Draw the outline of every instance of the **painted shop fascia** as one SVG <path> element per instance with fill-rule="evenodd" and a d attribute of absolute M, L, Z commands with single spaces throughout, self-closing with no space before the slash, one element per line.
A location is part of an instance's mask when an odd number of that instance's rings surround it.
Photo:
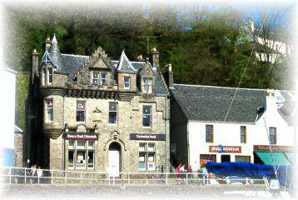
<path fill-rule="evenodd" d="M 159 54 L 156 48 L 152 49 L 152 62 L 144 61 L 140 56 L 138 61 L 129 61 L 123 50 L 119 60 L 111 60 L 100 46 L 91 56 L 85 56 L 60 53 L 57 40 L 54 34 L 53 40 L 47 39 L 45 43 L 45 51 L 39 64 L 38 53 L 34 50 L 32 54 L 32 63 L 31 82 L 32 94 L 30 98 L 32 112 L 37 117 L 29 122 L 32 134 L 29 156 L 32 164 L 38 164 L 45 168 L 68 170 L 110 171 L 112 173 L 118 173 L 122 171 L 155 171 L 168 170 L 170 166 L 169 160 L 169 91 L 159 69 Z"/>

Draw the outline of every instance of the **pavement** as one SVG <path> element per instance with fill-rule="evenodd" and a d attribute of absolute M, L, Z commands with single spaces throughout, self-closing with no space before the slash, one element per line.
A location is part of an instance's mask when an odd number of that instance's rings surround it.
<path fill-rule="evenodd" d="M 230 185 L 222 186 L 188 186 L 184 185 L 166 186 L 148 186 L 143 185 L 137 186 L 127 186 L 91 185 L 56 185 L 22 184 L 13 184 L 11 185 L 2 185 L 2 190 L 1 199 L 14 200 L 29 200 L 27 199 L 41 200 L 45 199 L 48 200 L 57 199 L 75 200 L 86 199 L 90 200 L 109 199 L 119 199 L 123 200 L 138 199 L 159 199 L 168 200 L 193 199 L 237 199 L 241 198 L 250 199 L 271 199 L 274 197 L 271 192 L 267 191 L 265 187 L 259 186 L 234 186 Z M 290 199 L 289 193 L 283 192 L 276 198 Z"/>

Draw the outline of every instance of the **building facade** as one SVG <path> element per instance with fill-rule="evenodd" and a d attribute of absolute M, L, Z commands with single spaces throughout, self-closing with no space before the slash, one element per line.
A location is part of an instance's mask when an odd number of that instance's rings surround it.
<path fill-rule="evenodd" d="M 39 64 L 37 51 L 32 52 L 32 84 L 36 94 L 32 101 L 35 106 L 32 109 L 37 121 L 31 122 L 32 128 L 32 140 L 37 139 L 38 143 L 32 143 L 34 150 L 33 160 L 43 166 L 52 169 L 106 171 L 117 174 L 121 171 L 160 171 L 169 169 L 169 92 L 161 74 L 159 70 L 159 54 L 156 49 L 152 49 L 152 64 L 148 61 L 141 60 L 135 61 L 129 61 L 123 50 L 119 60 L 111 60 L 100 46 L 91 56 L 86 56 L 67 54 L 61 54 L 55 35 L 52 40 L 46 40 L 45 51 Z"/>
<path fill-rule="evenodd" d="M 294 112 L 294 95 L 290 92 L 271 90 L 235 88 L 208 86 L 174 84 L 170 89 L 172 94 L 171 105 L 171 154 L 172 162 L 177 163 L 183 163 L 191 166 L 195 170 L 209 161 L 218 162 L 233 162 L 240 161 L 272 165 L 289 164 L 293 163 L 294 127 L 291 119 Z"/>

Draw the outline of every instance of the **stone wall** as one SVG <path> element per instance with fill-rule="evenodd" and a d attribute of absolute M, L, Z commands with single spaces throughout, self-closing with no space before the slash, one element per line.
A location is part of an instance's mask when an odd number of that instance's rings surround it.
<path fill-rule="evenodd" d="M 95 171 L 106 171 L 108 167 L 108 157 L 109 145 L 113 142 L 118 142 L 121 146 L 121 171 L 138 171 L 138 148 L 140 142 L 151 142 L 149 141 L 144 141 L 130 140 L 130 133 L 166 134 L 166 128 L 168 128 L 165 123 L 164 115 L 165 109 L 165 97 L 157 97 L 146 99 L 140 96 L 136 96 L 130 101 L 121 101 L 110 99 L 98 99 L 67 97 L 65 97 L 64 104 L 63 106 L 63 97 L 54 95 L 49 97 L 53 98 L 54 102 L 54 119 L 52 125 L 53 128 L 63 127 L 63 118 L 65 123 L 71 129 L 79 127 L 81 130 L 76 132 L 82 132 L 82 130 L 96 127 L 95 133 L 98 133 L 98 139 L 95 143 Z M 64 162 L 68 161 L 63 159 L 68 157 L 67 151 L 64 152 L 64 140 L 61 135 L 58 139 L 50 139 L 50 169 L 62 169 Z M 150 141 L 156 144 L 156 169 L 160 171 L 162 164 L 165 168 L 166 162 L 166 141 Z M 82 100 L 86 101 L 86 119 L 85 123 L 80 122 L 76 122 L 76 104 L 77 100 Z M 148 128 L 144 128 L 142 125 L 142 119 L 143 105 L 152 105 L 152 126 Z M 115 124 L 109 124 L 109 102 L 118 102 L 117 123 Z M 120 136 L 115 139 L 111 136 L 115 131 Z M 66 111 L 62 111 L 64 107 Z"/>
<path fill-rule="evenodd" d="M 25 167 L 24 159 L 23 155 L 24 153 L 24 134 L 22 133 L 14 133 L 14 164 L 15 167 Z"/>

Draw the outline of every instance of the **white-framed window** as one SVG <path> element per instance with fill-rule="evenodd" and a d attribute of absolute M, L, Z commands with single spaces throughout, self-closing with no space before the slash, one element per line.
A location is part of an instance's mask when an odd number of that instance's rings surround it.
<path fill-rule="evenodd" d="M 150 94 L 152 93 L 152 78 L 147 77 L 143 77 L 143 81 L 142 79 L 143 83 L 143 93 Z"/>
<path fill-rule="evenodd" d="M 143 111 L 142 116 L 143 114 L 142 119 L 143 119 L 142 121 L 143 127 L 151 127 L 152 118 L 151 111 L 152 106 L 148 105 L 143 105 Z"/>
<path fill-rule="evenodd" d="M 95 71 L 95 70 L 91 72 L 91 76 L 92 78 L 91 83 L 93 84 L 100 85 L 104 85 L 108 84 L 108 73 L 105 71 Z"/>
<path fill-rule="evenodd" d="M 269 143 L 272 144 L 276 144 L 277 142 L 277 136 L 276 127 L 269 127 Z"/>
<path fill-rule="evenodd" d="M 128 76 L 124 76 L 124 89 L 130 89 L 131 85 L 131 78 Z"/>
<path fill-rule="evenodd" d="M 100 80 L 99 79 L 99 71 L 93 71 L 92 74 L 92 83 L 95 84 L 99 84 Z"/>
<path fill-rule="evenodd" d="M 85 106 L 86 102 L 84 101 L 77 101 L 76 110 L 76 121 L 79 122 L 85 122 L 85 118 L 86 108 Z"/>
<path fill-rule="evenodd" d="M 117 122 L 117 117 L 118 103 L 116 102 L 109 102 L 109 123 L 114 124 L 118 123 Z"/>
<path fill-rule="evenodd" d="M 51 68 L 47 68 L 48 72 L 48 84 L 51 84 L 53 81 L 53 69 Z"/>
<path fill-rule="evenodd" d="M 214 134 L 213 130 L 214 132 L 213 127 L 213 125 L 206 125 L 206 142 L 209 143 L 213 143 Z"/>
<path fill-rule="evenodd" d="M 247 135 L 246 130 L 246 126 L 240 126 L 240 142 L 245 144 L 246 142 Z"/>
<path fill-rule="evenodd" d="M 139 143 L 139 161 L 138 166 L 139 170 L 144 171 L 154 171 L 155 169 L 156 151 L 155 147 L 155 143 Z"/>
<path fill-rule="evenodd" d="M 41 76 L 42 85 L 45 85 L 46 83 L 46 69 L 44 68 L 42 68 L 42 73 L 41 71 L 42 78 Z"/>
<path fill-rule="evenodd" d="M 108 77 L 107 72 L 103 71 L 102 73 L 101 71 L 101 84 L 103 85 L 107 85 L 108 83 Z"/>
<path fill-rule="evenodd" d="M 94 145 L 94 141 L 88 140 L 68 140 L 68 169 L 94 169 L 94 154 L 95 150 Z"/>
<path fill-rule="evenodd" d="M 53 99 L 51 98 L 47 99 L 45 99 L 45 104 L 46 118 L 46 122 L 53 122 Z"/>

